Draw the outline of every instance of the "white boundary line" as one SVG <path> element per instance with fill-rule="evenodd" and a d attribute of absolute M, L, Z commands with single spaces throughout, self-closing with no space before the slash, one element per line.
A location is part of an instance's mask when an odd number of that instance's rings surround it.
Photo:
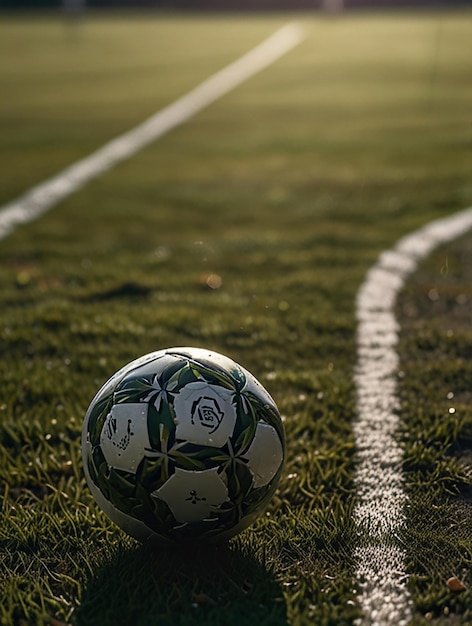
<path fill-rule="evenodd" d="M 357 498 L 354 514 L 360 539 L 356 552 L 357 562 L 357 577 L 360 587 L 359 602 L 364 616 L 357 622 L 359 626 L 405 626 L 412 616 L 413 608 L 407 585 L 407 574 L 405 570 L 405 551 L 398 536 L 405 522 L 404 509 L 407 502 L 402 473 L 402 451 L 397 440 L 400 419 L 396 377 L 399 360 L 396 350 L 399 338 L 399 326 L 395 316 L 396 301 L 408 278 L 425 258 L 439 245 L 452 241 L 472 228 L 472 207 L 446 218 L 434 221 L 398 241 L 393 248 L 382 253 L 367 275 L 358 293 L 357 300 L 358 331 L 357 335 L 358 357 L 355 379 L 357 391 L 357 417 L 353 425 L 357 449 L 357 465 L 355 479 Z"/>
<path fill-rule="evenodd" d="M 100 149 L 64 170 L 55 176 L 32 188 L 24 195 L 0 208 L 0 241 L 19 225 L 30 221 L 40 216 L 68 196 L 83 187 L 91 180 L 131 156 L 208 106 L 256 74 L 269 66 L 301 42 L 305 36 L 301 26 L 296 23 L 288 23 L 246 54 L 213 75 L 178 100 L 158 112 L 136 127 L 106 144 Z"/>

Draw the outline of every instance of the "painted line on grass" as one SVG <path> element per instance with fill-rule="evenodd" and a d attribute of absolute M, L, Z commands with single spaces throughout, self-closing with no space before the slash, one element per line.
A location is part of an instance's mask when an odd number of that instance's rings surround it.
<path fill-rule="evenodd" d="M 256 47 L 226 67 L 214 74 L 178 100 L 158 112 L 133 129 L 114 139 L 89 156 L 77 162 L 53 177 L 34 187 L 17 199 L 0 208 L 0 241 L 19 225 L 33 220 L 52 208 L 66 197 L 82 188 L 91 180 L 120 162 L 130 157 L 240 85 L 251 77 L 268 67 L 300 43 L 305 36 L 302 27 L 296 23 L 289 23 L 278 30 Z"/>
<path fill-rule="evenodd" d="M 472 207 L 453 215 L 430 223 L 399 240 L 393 248 L 382 253 L 368 273 L 358 293 L 356 310 L 358 323 L 357 340 L 358 353 L 355 380 L 357 392 L 357 416 L 353 426 L 357 449 L 357 464 L 355 478 L 357 501 L 354 511 L 359 537 L 359 544 L 356 551 L 357 567 L 356 575 L 360 586 L 359 601 L 364 615 L 358 622 L 358 626 L 406 626 L 413 614 L 413 605 L 407 586 L 407 574 L 405 570 L 406 548 L 402 545 L 399 535 L 405 523 L 405 507 L 407 500 L 402 472 L 402 450 L 397 440 L 400 422 L 397 383 L 399 325 L 395 316 L 396 301 L 408 278 L 435 248 L 459 237 L 472 228 Z"/>

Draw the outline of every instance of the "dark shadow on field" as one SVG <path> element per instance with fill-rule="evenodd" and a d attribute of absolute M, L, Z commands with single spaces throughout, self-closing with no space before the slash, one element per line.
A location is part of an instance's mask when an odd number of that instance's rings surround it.
<path fill-rule="evenodd" d="M 75 613 L 73 623 L 79 626 L 89 626 L 93 624 L 120 626 L 203 626 L 243 626 L 247 624 L 262 626 L 287 626 L 285 603 L 280 585 L 271 574 L 255 560 L 242 554 L 229 546 L 202 546 L 150 548 L 143 546 L 135 550 L 122 552 L 104 566 L 89 580 L 80 606 Z"/>

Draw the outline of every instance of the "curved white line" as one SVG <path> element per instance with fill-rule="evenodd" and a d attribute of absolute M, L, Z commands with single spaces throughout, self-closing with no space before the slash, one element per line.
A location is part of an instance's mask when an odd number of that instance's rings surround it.
<path fill-rule="evenodd" d="M 412 616 L 413 606 L 407 586 L 407 574 L 405 570 L 405 549 L 399 537 L 399 532 L 405 522 L 404 508 L 407 501 L 402 474 L 402 451 L 397 439 L 400 418 L 396 379 L 398 362 L 397 347 L 399 336 L 399 326 L 395 316 L 395 307 L 398 295 L 403 288 L 407 279 L 436 247 L 453 240 L 472 229 L 472 207 L 452 216 L 434 221 L 398 241 L 392 249 L 382 253 L 367 275 L 357 295 L 357 337 L 358 355 L 355 379 L 357 391 L 357 416 L 353 426 L 357 449 L 357 464 L 355 476 L 357 499 L 354 514 L 360 538 L 356 552 L 357 562 L 357 578 L 360 588 L 359 602 L 364 616 L 357 622 L 359 626 L 405 626 Z"/>
<path fill-rule="evenodd" d="M 133 129 L 106 144 L 100 149 L 64 170 L 57 175 L 34 187 L 21 197 L 0 208 L 0 241 L 19 225 L 31 221 L 50 209 L 69 195 L 80 189 L 91 180 L 131 156 L 208 106 L 256 74 L 269 66 L 301 42 L 305 35 L 301 26 L 295 23 L 288 23 L 246 54 L 213 75 L 175 102 L 161 110 Z"/>

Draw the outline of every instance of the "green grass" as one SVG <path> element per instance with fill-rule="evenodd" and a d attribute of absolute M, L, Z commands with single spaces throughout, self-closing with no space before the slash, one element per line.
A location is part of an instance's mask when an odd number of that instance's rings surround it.
<path fill-rule="evenodd" d="M 351 423 L 355 413 L 355 294 L 378 253 L 411 229 L 471 204 L 471 14 L 459 13 L 357 15 L 331 20 L 302 15 L 308 39 L 282 60 L 141 153 L 95 181 L 37 221 L 18 229 L 0 244 L 0 381 L 0 474 L 2 486 L 0 624 L 49 624 L 52 619 L 78 624 L 186 624 L 349 625 L 360 615 L 356 602 L 353 549 L 357 541 L 352 518 L 354 445 Z M 280 488 L 266 515 L 228 545 L 205 554 L 149 553 L 114 527 L 97 508 L 84 482 L 80 457 L 80 430 L 84 413 L 96 390 L 119 366 L 146 352 L 173 345 L 206 346 L 231 356 L 253 372 L 272 393 L 284 417 L 289 457 Z M 3 18 L 2 41 L 11 53 L 0 69 L 7 96 L 0 104 L 1 202 L 5 202 L 140 122 L 269 35 L 291 17 L 89 17 L 71 33 L 59 18 Z M 439 310 L 427 295 L 441 252 L 408 286 L 401 304 L 405 464 L 412 501 L 407 532 L 409 569 L 417 623 L 468 624 L 472 609 L 469 591 L 452 598 L 443 580 L 470 567 L 472 536 L 467 508 L 470 425 L 467 390 L 470 338 L 464 314 L 457 340 L 448 337 L 449 322 L 456 333 L 456 306 Z M 440 279 L 452 294 L 471 292 L 461 266 L 471 261 L 456 247 L 447 253 L 451 271 Z M 462 398 L 446 424 L 449 390 Z M 210 273 L 222 277 L 222 287 L 210 290 L 205 280 Z"/>
<path fill-rule="evenodd" d="M 413 548 L 410 553 L 410 571 L 415 573 L 411 584 L 415 599 L 423 612 L 435 618 L 452 614 L 461 615 L 464 624 L 472 619 L 472 607 L 470 592 L 455 595 L 448 592 L 446 582 L 455 575 L 470 589 L 472 585 L 472 476 L 471 469 L 472 419 L 470 382 L 471 377 L 472 336 L 470 328 L 471 270 L 470 236 L 436 252 L 420 269 L 405 291 L 399 304 L 402 327 L 402 371 L 401 380 L 403 414 L 405 422 L 405 462 L 411 499 L 409 518 L 411 522 L 407 532 L 407 541 Z M 426 621 L 418 619 L 415 623 L 421 624 Z"/>

